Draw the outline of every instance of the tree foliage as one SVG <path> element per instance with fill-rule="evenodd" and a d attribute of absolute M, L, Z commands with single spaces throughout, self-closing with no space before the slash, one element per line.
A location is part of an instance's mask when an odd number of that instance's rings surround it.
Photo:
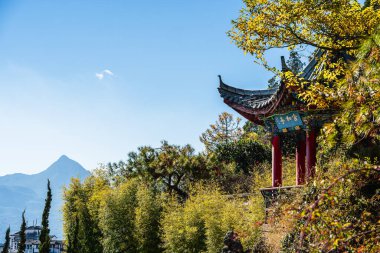
<path fill-rule="evenodd" d="M 225 144 L 238 141 L 242 135 L 243 132 L 241 126 L 240 127 L 241 119 L 239 118 L 234 119 L 233 115 L 226 112 L 221 113 L 218 118 L 215 124 L 211 124 L 209 129 L 208 129 L 201 135 L 200 140 L 205 146 L 207 151 L 215 151 L 218 145 Z"/>
<path fill-rule="evenodd" d="M 26 245 L 25 246 L 26 240 L 26 228 L 25 213 L 25 209 L 22 214 L 22 224 L 21 222 L 19 237 L 20 235 L 20 240 L 18 244 L 18 253 L 24 253 Z"/>
<path fill-rule="evenodd" d="M 116 185 L 105 187 L 94 187 L 86 181 L 82 184 L 75 178 L 65 191 L 64 220 L 64 226 L 69 252 L 88 252 L 84 243 L 93 241 L 93 232 L 87 231 L 96 229 L 96 223 L 101 233 L 96 238 L 102 245 L 102 250 L 98 251 L 95 243 L 92 249 L 96 252 L 199 252 L 203 249 L 207 252 L 219 252 L 223 245 L 223 236 L 229 229 L 235 229 L 241 236 L 243 243 L 248 247 L 254 247 L 258 242 L 260 235 L 259 227 L 260 221 L 263 217 L 262 198 L 258 193 L 248 201 L 239 198 L 235 199 L 227 196 L 212 183 L 208 181 L 207 185 L 192 187 L 189 193 L 190 198 L 184 202 L 164 192 L 157 191 L 156 187 L 139 178 L 131 178 Z M 101 173 L 91 176 L 91 182 L 102 181 Z M 86 213 L 90 218 L 85 220 L 81 211 L 87 207 Z M 99 204 L 91 204 L 101 197 L 103 202 Z"/>
<path fill-rule="evenodd" d="M 49 216 L 51 205 L 52 198 L 52 194 L 50 186 L 50 180 L 48 180 L 47 185 L 47 196 L 45 200 L 45 205 L 42 216 L 42 220 L 41 225 L 42 225 L 40 237 L 39 236 L 40 243 L 39 248 L 39 252 L 44 253 L 49 253 L 50 251 L 50 237 L 49 220 Z"/>
<path fill-rule="evenodd" d="M 161 244 L 161 234 L 160 225 L 162 213 L 162 202 L 156 191 L 150 185 L 142 184 L 138 187 L 137 196 L 137 205 L 135 213 L 136 217 L 136 228 L 135 233 L 138 243 L 138 249 L 137 247 L 139 253 L 158 253 L 162 251 Z"/>
<path fill-rule="evenodd" d="M 3 248 L 2 253 L 9 253 L 10 241 L 10 227 L 8 227 L 6 231 L 5 240 L 5 242 Z"/>
<path fill-rule="evenodd" d="M 297 223 L 293 232 L 288 235 L 283 245 L 283 252 L 379 252 L 378 244 L 379 218 L 378 214 L 379 186 L 379 172 L 377 167 L 371 163 L 378 164 L 379 148 L 378 92 L 379 86 L 379 27 L 380 21 L 379 0 L 367 1 L 363 8 L 358 1 L 346 0 L 333 1 L 305 0 L 300 1 L 286 0 L 246 0 L 241 14 L 233 23 L 233 29 L 228 33 L 240 48 L 251 54 L 268 68 L 264 53 L 273 48 L 296 48 L 310 46 L 317 49 L 314 53 L 317 63 L 312 80 L 304 80 L 299 73 L 290 71 L 283 73 L 281 77 L 288 87 L 297 93 L 299 99 L 305 102 L 311 115 L 320 110 L 328 110 L 331 115 L 331 122 L 323 127 L 323 134 L 319 140 L 325 159 L 321 160 L 317 168 L 317 178 L 307 186 L 302 199 L 291 204 L 283 203 L 283 210 L 290 211 L 292 215 L 285 217 L 277 212 L 276 214 L 286 220 L 296 217 Z M 360 159 L 348 162 L 346 156 L 353 154 Z M 338 157 L 333 163 L 325 163 L 335 155 Z M 370 146 L 372 152 L 366 152 L 364 146 Z"/>
<path fill-rule="evenodd" d="M 291 49 L 289 53 L 289 57 L 287 61 L 286 62 L 287 66 L 292 73 L 296 74 L 296 75 L 301 73 L 305 64 L 302 62 L 300 53 L 295 49 Z M 281 75 L 279 75 L 278 73 L 270 79 L 268 81 L 268 88 L 271 89 L 279 86 L 281 81 Z"/>
<path fill-rule="evenodd" d="M 190 145 L 180 146 L 168 144 L 166 141 L 163 141 L 161 147 L 156 149 L 148 146 L 140 147 L 138 148 L 138 152 L 132 152 L 128 154 L 128 160 L 125 162 L 114 163 L 107 166 L 108 171 L 116 181 L 134 178 L 140 178 L 147 182 L 154 184 L 156 188 L 162 191 L 175 194 L 184 200 L 188 196 L 187 189 L 189 183 L 207 177 L 208 173 L 206 166 L 206 161 L 204 156 L 195 154 L 194 150 Z"/>
<path fill-rule="evenodd" d="M 287 235 L 283 242 L 283 252 L 377 252 L 380 250 L 378 242 L 378 233 L 380 230 L 379 217 L 380 200 L 379 196 L 380 186 L 380 172 L 378 168 L 372 166 L 356 160 L 342 162 L 336 160 L 327 164 L 329 171 L 323 176 L 318 177 L 313 186 L 307 187 L 302 198 L 294 203 L 294 208 L 292 211 L 298 220 L 296 225 L 293 231 Z"/>
<path fill-rule="evenodd" d="M 229 31 L 229 35 L 239 48 L 252 55 L 266 64 L 264 53 L 269 49 L 310 45 L 311 46 L 332 51 L 353 50 L 358 49 L 362 39 L 372 34 L 378 25 L 380 20 L 379 12 L 372 7 L 362 8 L 361 4 L 357 1 L 349 0 L 337 0 L 329 1 L 313 0 L 307 1 L 285 0 L 244 0 L 245 6 L 241 11 L 240 17 L 233 21 L 233 28 Z M 373 0 L 372 6 L 378 1 Z"/>
<path fill-rule="evenodd" d="M 82 183 L 77 179 L 73 179 L 69 187 L 64 189 L 64 197 L 65 203 L 63 208 L 64 222 L 64 228 L 67 244 L 67 252 L 79 252 L 83 253 L 90 252 L 160 252 L 160 229 L 159 224 L 161 212 L 161 203 L 156 191 L 151 186 L 136 178 L 121 182 L 117 185 L 111 187 L 109 183 L 102 175 L 105 175 L 97 171 Z"/>
<path fill-rule="evenodd" d="M 204 252 L 215 253 L 220 252 L 223 245 L 223 239 L 226 231 L 233 230 L 237 232 L 246 248 L 253 247 L 260 237 L 259 228 L 256 222 L 262 218 L 255 209 L 257 203 L 248 201 L 245 203 L 243 199 L 237 199 L 229 198 L 225 195 L 215 186 L 209 186 L 207 187 L 198 185 L 194 189 L 189 199 L 183 204 L 173 201 L 166 206 L 162 223 L 165 252 L 179 253 L 186 252 Z M 259 213 L 262 211 L 258 209 Z"/>
<path fill-rule="evenodd" d="M 78 237 L 79 225 L 79 221 L 77 217 L 76 217 L 73 224 L 73 230 L 68 232 L 66 236 L 67 240 L 66 239 L 67 245 L 67 253 L 75 253 L 79 246 Z"/>
<path fill-rule="evenodd" d="M 102 244 L 105 252 L 141 252 L 145 253 L 156 252 L 161 252 L 161 245 L 160 228 L 159 224 L 161 215 L 161 203 L 156 191 L 150 186 L 137 179 L 132 179 L 119 185 L 112 191 L 108 192 L 104 207 L 99 211 L 100 215 L 100 226 L 102 230 Z"/>
<path fill-rule="evenodd" d="M 137 182 L 133 180 L 122 184 L 113 191 L 107 197 L 104 210 L 101 215 L 101 226 L 103 233 L 102 243 L 105 252 L 111 252 L 116 253 L 129 252 L 133 253 L 138 251 L 138 243 L 135 234 L 136 222 L 135 211 L 137 204 L 136 196 L 137 190 Z"/>
<path fill-rule="evenodd" d="M 337 84 L 337 91 L 340 109 L 339 113 L 335 117 L 333 122 L 325 126 L 324 131 L 326 138 L 325 144 L 332 148 L 338 144 L 349 148 L 362 142 L 367 146 L 371 145 L 368 139 L 372 140 L 373 146 L 377 146 L 380 140 L 379 136 L 380 126 L 380 108 L 379 110 L 380 99 L 380 30 L 378 30 L 365 41 L 356 55 L 356 59 L 349 67 L 345 73 L 345 78 L 342 78 Z M 372 157 L 379 157 L 379 154 L 366 154 Z M 362 150 L 364 145 L 360 145 Z"/>
<path fill-rule="evenodd" d="M 73 178 L 68 188 L 64 188 L 64 204 L 63 208 L 64 226 L 64 230 L 66 237 L 68 253 L 73 253 L 77 252 L 86 253 L 99 253 L 103 252 L 102 244 L 101 243 L 102 233 L 99 227 L 100 220 L 99 213 L 104 204 L 108 187 L 108 183 L 100 177 L 95 177 L 91 176 L 82 183 L 77 179 Z"/>
<path fill-rule="evenodd" d="M 334 118 L 332 123 L 326 126 L 324 130 L 326 143 L 330 148 L 335 147 L 338 141 L 348 148 L 363 141 L 368 141 L 369 137 L 372 141 L 373 146 L 377 146 L 378 126 L 377 114 L 378 95 L 378 35 L 378 27 L 380 20 L 379 1 L 375 0 L 366 3 L 365 7 L 356 1 L 347 0 L 331 1 L 301 1 L 283 0 L 279 1 L 263 0 L 245 0 L 245 7 L 238 18 L 233 23 L 233 29 L 228 33 L 239 47 L 252 54 L 258 59 L 265 63 L 264 53 L 271 48 L 312 46 L 324 52 L 317 57 L 318 64 L 312 82 L 302 79 L 296 71 L 288 71 L 281 76 L 289 87 L 297 91 L 298 97 L 307 103 L 309 109 L 333 110 L 339 112 Z"/>
<path fill-rule="evenodd" d="M 264 167 L 259 165 L 270 160 L 270 139 L 268 135 L 265 131 L 264 127 L 247 122 L 240 128 L 240 118 L 235 118 L 230 114 L 224 112 L 219 115 L 217 123 L 210 126 L 202 136 L 205 136 L 206 133 L 213 133 L 213 136 L 224 136 L 227 138 L 216 139 L 211 148 L 207 148 L 208 143 L 204 143 L 207 151 L 203 154 L 207 161 L 206 165 L 209 172 L 209 177 L 203 179 L 218 183 L 219 187 L 227 193 L 240 192 L 249 192 L 251 188 L 251 179 L 252 173 L 261 172 Z M 226 137 L 224 128 L 235 129 L 237 133 L 232 135 L 233 137 Z M 225 126 L 229 125 L 235 127 L 216 127 L 224 122 L 228 122 Z M 220 120 L 227 117 L 227 121 Z"/>
<path fill-rule="evenodd" d="M 216 150 L 216 157 L 219 162 L 230 163 L 236 163 L 235 172 L 242 172 L 247 175 L 252 173 L 255 166 L 261 163 L 267 162 L 271 159 L 271 155 L 270 150 L 256 141 L 249 139 L 242 139 L 235 143 L 228 143 L 219 145 Z"/>
<path fill-rule="evenodd" d="M 375 150 L 372 159 L 364 160 L 363 145 L 379 146 L 380 102 L 379 83 L 380 37 L 378 28 L 380 17 L 378 0 L 367 1 L 364 7 L 354 0 L 335 0 L 331 1 L 311 0 L 244 0 L 245 7 L 235 21 L 229 35 L 243 51 L 251 54 L 268 68 L 265 58 L 266 51 L 275 48 L 290 47 L 290 57 L 287 63 L 291 70 L 281 74 L 282 79 L 308 107 L 310 114 L 321 109 L 333 111 L 331 122 L 323 128 L 323 135 L 319 140 L 320 148 L 329 162 L 319 161 L 316 177 L 295 196 L 281 195 L 273 209 L 274 215 L 267 220 L 271 222 L 281 219 L 290 231 L 283 242 L 283 252 L 379 252 L 378 240 L 379 224 L 379 168 L 374 165 L 380 152 Z M 189 145 L 181 146 L 171 145 L 164 141 L 159 148 L 145 146 L 128 154 L 127 160 L 103 166 L 83 183 L 74 179 L 64 194 L 64 227 L 69 253 L 111 252 L 220 252 L 223 245 L 223 237 L 229 229 L 238 233 L 245 248 L 251 248 L 263 252 L 263 242 L 259 228 L 264 218 L 263 200 L 257 189 L 270 185 L 269 140 L 264 128 L 249 122 L 241 126 L 241 120 L 223 112 L 214 124 L 201 135 L 200 140 L 205 146 L 206 152 L 198 153 Z M 293 184 L 295 180 L 294 159 L 295 138 L 288 133 L 281 144 L 284 156 L 291 159 L 284 159 L 284 184 Z M 314 47 L 317 64 L 312 81 L 301 79 L 303 64 L 297 52 L 307 46 Z M 242 188 L 244 192 L 252 192 L 251 197 L 237 198 L 236 193 L 240 193 Z M 360 159 L 347 161 L 347 154 L 355 154 Z M 271 80 L 271 86 L 278 85 L 278 77 Z"/>
<path fill-rule="evenodd" d="M 293 49 L 289 51 L 289 58 L 286 62 L 287 66 L 293 73 L 298 74 L 302 72 L 305 65 L 305 64 L 306 63 L 302 62 L 300 53 L 297 50 Z"/>

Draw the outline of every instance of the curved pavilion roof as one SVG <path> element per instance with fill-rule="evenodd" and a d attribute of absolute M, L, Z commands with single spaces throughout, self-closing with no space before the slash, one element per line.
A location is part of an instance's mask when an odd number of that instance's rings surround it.
<path fill-rule="evenodd" d="M 224 83 L 220 75 L 219 76 L 220 84 L 218 90 L 225 103 L 231 107 L 240 114 L 249 120 L 257 124 L 263 124 L 262 118 L 273 114 L 279 106 L 283 106 L 289 104 L 294 98 L 291 91 L 286 88 L 286 84 L 281 81 L 279 86 L 273 89 L 259 90 L 246 90 L 233 87 Z M 324 51 L 318 50 L 315 56 L 304 69 L 300 77 L 310 81 L 315 78 L 316 67 L 319 59 L 322 55 Z M 283 71 L 288 71 L 289 69 L 286 65 L 284 57 L 281 57 Z"/>

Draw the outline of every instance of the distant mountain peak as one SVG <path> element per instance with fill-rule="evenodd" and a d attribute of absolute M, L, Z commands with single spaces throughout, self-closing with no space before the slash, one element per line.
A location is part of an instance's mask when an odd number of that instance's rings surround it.
<path fill-rule="evenodd" d="M 47 179 L 50 179 L 53 198 L 51 209 L 51 221 L 50 225 L 51 233 L 56 235 L 62 239 L 62 213 L 60 212 L 63 202 L 62 196 L 63 186 L 67 187 L 70 183 L 72 176 L 83 180 L 91 174 L 77 162 L 64 155 L 62 155 L 45 170 L 39 173 L 30 175 L 20 174 L 16 174 L 4 176 L 0 176 L 0 228 L 8 226 L 9 223 L 13 229 L 19 226 L 19 217 L 23 210 L 27 207 L 27 219 L 34 220 L 41 217 L 42 212 L 46 195 L 46 187 Z M 0 231 L 0 242 L 4 235 L 4 231 Z"/>
<path fill-rule="evenodd" d="M 71 160 L 68 156 L 64 155 L 61 155 L 59 159 L 58 158 L 58 162 L 60 160 Z"/>
<path fill-rule="evenodd" d="M 81 174 L 83 173 L 85 174 L 90 173 L 82 167 L 79 163 L 74 160 L 70 159 L 68 156 L 64 155 L 61 156 L 44 171 L 40 173 L 60 173 L 58 174 L 69 172 L 75 172 L 75 176 L 74 174 L 75 177 L 77 173 Z"/>
<path fill-rule="evenodd" d="M 70 158 L 66 155 L 62 155 L 52 164 L 57 163 L 71 163 L 80 164 L 74 160 Z"/>

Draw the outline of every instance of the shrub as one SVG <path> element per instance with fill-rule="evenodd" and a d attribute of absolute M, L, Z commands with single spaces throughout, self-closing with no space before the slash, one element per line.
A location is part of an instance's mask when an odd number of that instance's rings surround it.
<path fill-rule="evenodd" d="M 121 184 L 118 188 L 114 189 L 108 197 L 103 211 L 102 213 L 101 226 L 103 233 L 103 241 L 102 241 L 105 252 L 137 252 L 137 243 L 134 235 L 135 225 L 135 211 L 137 204 L 136 196 L 137 188 L 137 183 L 134 179 L 125 183 Z"/>
<path fill-rule="evenodd" d="M 220 252 L 223 246 L 223 239 L 227 231 L 232 230 L 238 233 L 243 244 L 246 248 L 253 247 L 260 237 L 259 223 L 262 219 L 262 216 L 256 216 L 257 202 L 254 202 L 255 199 L 250 200 L 244 199 L 235 199 L 231 196 L 223 195 L 221 191 L 216 187 L 212 186 L 197 186 L 187 201 L 183 204 L 178 204 L 174 201 L 166 208 L 162 222 L 163 235 L 163 239 L 166 252 L 179 252 L 183 253 L 190 252 Z"/>
<path fill-rule="evenodd" d="M 380 252 L 377 235 L 380 230 L 380 215 L 378 210 L 380 209 L 380 173 L 379 169 L 367 164 L 353 160 L 344 162 L 337 160 L 328 164 L 322 169 L 323 173 L 306 187 L 303 197 L 293 204 L 294 210 L 298 209 L 297 222 L 294 228 L 283 241 L 283 248 L 284 252 L 294 252 L 298 251 L 313 252 L 321 251 L 326 252 Z"/>
<path fill-rule="evenodd" d="M 245 174 L 250 174 L 257 164 L 270 161 L 271 155 L 270 150 L 265 146 L 258 142 L 254 140 L 248 139 L 241 139 L 236 142 L 231 142 L 220 144 L 218 145 L 215 153 L 217 154 L 217 160 L 221 162 L 228 163 L 234 162 L 236 165 L 236 172 L 242 172 Z"/>
<path fill-rule="evenodd" d="M 135 233 L 138 244 L 138 253 L 158 253 L 162 251 L 161 247 L 160 232 L 160 225 L 161 211 L 162 209 L 161 204 L 162 204 L 161 200 L 157 195 L 153 188 L 148 185 L 141 183 L 138 188 L 137 195 L 137 207 L 135 212 L 136 218 L 136 229 Z"/>

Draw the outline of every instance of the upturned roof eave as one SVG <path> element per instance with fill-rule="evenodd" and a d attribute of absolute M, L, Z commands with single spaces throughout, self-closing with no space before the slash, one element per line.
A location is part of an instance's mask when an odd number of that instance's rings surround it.
<path fill-rule="evenodd" d="M 272 89 L 254 90 L 249 90 L 237 88 L 229 85 L 223 82 L 221 75 L 218 75 L 219 81 L 219 90 L 223 90 L 234 94 L 236 95 L 245 96 L 265 96 L 274 94 L 277 90 L 277 88 Z"/>
<path fill-rule="evenodd" d="M 288 99 L 292 99 L 292 96 L 284 96 L 284 94 L 292 94 L 292 91 L 287 88 L 285 82 L 281 81 L 279 86 L 273 89 L 261 90 L 246 90 L 233 87 L 224 83 L 220 75 L 218 75 L 220 83 L 218 89 L 218 90 L 225 103 L 238 112 L 247 119 L 252 118 L 252 121 L 258 121 L 259 116 L 261 117 L 265 117 L 270 115 L 277 110 L 278 106 L 289 103 Z M 312 80 L 319 59 L 323 54 L 324 50 L 317 50 L 314 57 L 304 69 L 299 76 L 307 80 Z M 283 72 L 290 71 L 290 69 L 286 64 L 285 58 L 281 56 L 281 66 Z M 293 100 L 300 102 L 297 98 L 293 98 Z M 282 100 L 286 99 L 286 101 Z"/>
<path fill-rule="evenodd" d="M 279 88 L 279 89 L 274 98 L 273 98 L 267 103 L 263 106 L 256 108 L 254 108 L 242 105 L 235 102 L 233 102 L 227 99 L 224 99 L 224 103 L 226 104 L 236 111 L 245 118 L 257 124 L 261 125 L 265 124 L 261 118 L 270 116 L 274 113 L 285 97 L 286 89 L 285 90 L 285 85 L 282 83 Z"/>

